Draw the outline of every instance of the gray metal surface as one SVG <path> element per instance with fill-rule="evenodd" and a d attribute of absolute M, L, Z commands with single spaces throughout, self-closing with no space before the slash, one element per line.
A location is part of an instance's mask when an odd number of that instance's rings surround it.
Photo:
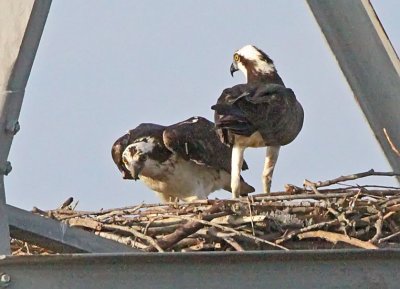
<path fill-rule="evenodd" d="M 400 159 L 392 149 L 383 132 L 385 127 L 396 148 L 400 148 L 400 115 L 399 111 L 400 103 L 400 65 L 399 60 L 369 0 L 337 0 L 333 1 L 307 0 L 308 4 L 341 68 L 354 94 L 390 164 L 395 171 L 400 172 Z"/>
<path fill-rule="evenodd" d="M 19 129 L 18 119 L 27 82 L 43 30 L 51 4 L 51 0 L 41 0 L 37 1 L 29 0 L 0 1 L 0 49 L 1 53 L 0 62 L 0 253 L 6 254 L 9 253 L 9 234 L 8 230 L 7 217 L 5 213 L 5 200 L 4 175 L 7 175 L 11 170 L 11 165 L 7 160 L 13 137 Z"/>
<path fill-rule="evenodd" d="M 10 252 L 9 230 L 8 223 L 8 217 L 6 212 L 4 183 L 4 177 L 0 172 L 0 254 L 9 254 Z"/>
<path fill-rule="evenodd" d="M 6 209 L 8 216 L 10 228 L 10 235 L 15 238 L 26 241 L 33 244 L 59 252 L 68 253 L 91 252 L 101 253 L 120 252 L 137 252 L 135 249 L 119 243 L 99 237 L 93 234 L 77 228 L 72 228 L 64 223 L 42 217 L 12 206 L 6 204 Z"/>
<path fill-rule="evenodd" d="M 380 288 L 399 288 L 399 278 L 400 250 L 379 250 L 369 251 L 353 250 L 351 251 L 296 251 L 286 252 L 280 251 L 205 253 L 151 253 L 116 255 L 98 255 L 94 254 L 26 257 L 8 257 L 0 261 L 0 271 L 9 275 L 11 279 L 9 288 L 32 288 L 51 289 L 72 288 L 77 289 L 128 288 L 153 289 L 167 288 L 171 289 L 188 288 L 225 288 L 229 289 L 240 288 L 298 288 L 342 288 Z"/>

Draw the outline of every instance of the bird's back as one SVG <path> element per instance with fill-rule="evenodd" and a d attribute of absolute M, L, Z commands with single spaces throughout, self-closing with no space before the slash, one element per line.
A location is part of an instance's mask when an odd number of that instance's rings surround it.
<path fill-rule="evenodd" d="M 221 135 L 225 136 L 225 142 L 233 138 L 228 134 L 235 134 L 249 137 L 257 132 L 260 133 L 266 146 L 285 145 L 293 141 L 300 131 L 303 124 L 304 114 L 303 109 L 292 90 L 279 84 L 248 83 L 250 84 L 241 84 L 224 90 L 217 102 L 217 104 L 212 107 L 215 111 L 215 122 L 217 127 L 222 130 Z"/>

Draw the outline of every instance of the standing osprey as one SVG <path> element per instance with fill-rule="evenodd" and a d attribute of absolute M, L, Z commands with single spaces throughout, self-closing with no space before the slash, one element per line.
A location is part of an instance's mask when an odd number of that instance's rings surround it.
<path fill-rule="evenodd" d="M 301 105 L 296 99 L 295 95 L 290 88 L 286 88 L 275 67 L 272 60 L 261 50 L 251 45 L 247 45 L 234 53 L 233 62 L 230 68 L 231 76 L 236 70 L 241 70 L 247 78 L 247 83 L 234 86 L 223 91 L 216 104 L 211 108 L 215 110 L 215 122 L 222 142 L 233 147 L 231 172 L 232 176 L 231 185 L 233 198 L 237 198 L 241 190 L 239 183 L 244 151 L 246 147 L 267 147 L 266 156 L 263 173 L 263 185 L 265 193 L 269 193 L 273 172 L 281 146 L 292 142 L 299 133 L 303 124 L 304 113 Z"/>
<path fill-rule="evenodd" d="M 230 161 L 232 150 L 220 142 L 213 123 L 202 117 L 193 117 L 182 122 L 169 126 L 145 123 L 140 125 L 117 140 L 112 147 L 112 156 L 115 163 L 123 175 L 124 179 L 142 180 L 148 187 L 156 192 L 164 202 L 179 199 L 185 201 L 200 199 L 206 199 L 209 194 L 219 189 L 231 191 L 230 182 Z M 254 193 L 254 188 L 245 182 L 239 175 L 239 184 L 242 194 Z M 242 169 L 247 169 L 247 164 L 243 162 Z"/>

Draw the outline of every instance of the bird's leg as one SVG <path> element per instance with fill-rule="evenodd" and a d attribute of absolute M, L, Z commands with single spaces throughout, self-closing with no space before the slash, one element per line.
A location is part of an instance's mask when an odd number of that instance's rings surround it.
<path fill-rule="evenodd" d="M 155 190 L 155 192 L 158 196 L 160 199 L 162 203 L 179 202 L 179 199 L 175 197 L 173 197 L 169 195 L 159 192 L 156 192 Z"/>
<path fill-rule="evenodd" d="M 240 195 L 240 183 L 241 181 L 240 176 L 241 170 L 243 163 L 243 159 L 244 147 L 236 145 L 234 145 L 232 150 L 231 169 L 231 182 L 232 198 L 238 198 Z"/>
<path fill-rule="evenodd" d="M 279 155 L 280 146 L 268 146 L 266 152 L 266 156 L 264 166 L 262 181 L 263 181 L 263 185 L 264 193 L 270 193 L 270 191 L 272 179 L 273 172 Z"/>

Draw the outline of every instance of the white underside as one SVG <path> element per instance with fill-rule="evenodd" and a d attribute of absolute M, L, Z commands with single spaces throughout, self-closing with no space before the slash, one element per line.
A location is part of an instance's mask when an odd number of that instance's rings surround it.
<path fill-rule="evenodd" d="M 185 201 L 191 201 L 199 199 L 206 199 L 209 194 L 217 190 L 229 186 L 230 180 L 230 176 L 226 171 L 214 169 L 203 165 L 198 165 L 191 161 L 187 161 L 175 155 L 168 160 L 161 164 L 151 160 L 146 160 L 146 165 L 139 177 L 148 187 L 158 193 L 158 194 L 163 201 L 174 201 L 177 199 Z"/>
<path fill-rule="evenodd" d="M 247 147 L 265 147 L 265 143 L 261 135 L 258 131 L 256 131 L 250 136 L 249 137 L 240 135 L 234 135 L 234 143 L 236 146 Z"/>

